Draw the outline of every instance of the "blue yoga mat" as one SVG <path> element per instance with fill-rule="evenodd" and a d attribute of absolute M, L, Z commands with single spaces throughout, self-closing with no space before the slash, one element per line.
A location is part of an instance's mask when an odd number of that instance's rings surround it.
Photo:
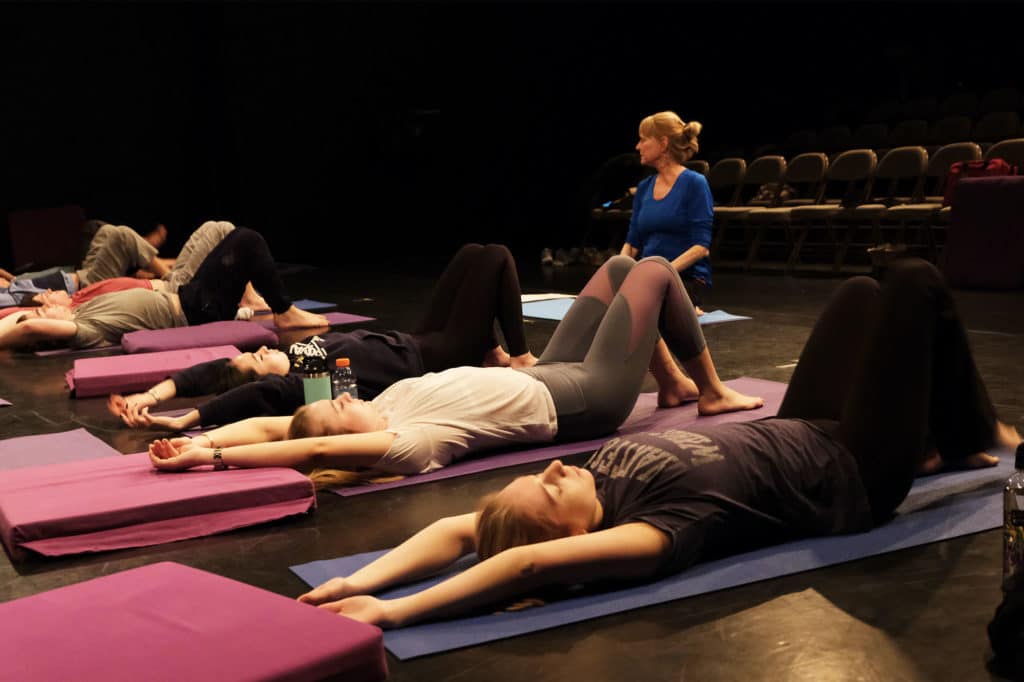
<path fill-rule="evenodd" d="M 337 303 L 326 302 L 309 299 L 301 299 L 299 300 L 293 301 L 293 305 L 300 309 L 308 311 L 316 311 L 329 309 L 337 307 Z"/>
<path fill-rule="evenodd" d="M 638 608 L 943 540 L 1000 527 L 1002 520 L 1002 482 L 1013 473 L 1013 457 L 1008 451 L 993 452 L 1002 456 L 999 466 L 981 470 L 944 474 L 918 479 L 892 522 L 866 533 L 808 539 L 762 549 L 700 565 L 657 582 L 625 589 L 573 598 L 518 612 L 500 613 L 423 624 L 385 632 L 384 644 L 391 653 L 403 660 L 533 632 Z M 348 575 L 384 553 L 379 551 L 294 566 L 290 569 L 312 587 L 333 577 Z M 466 556 L 450 573 L 379 594 L 386 599 L 416 592 L 474 563 Z"/>
<path fill-rule="evenodd" d="M 523 316 L 527 317 L 560 321 L 565 315 L 575 300 L 571 298 L 555 299 L 529 302 L 522 305 Z M 733 315 L 723 310 L 714 310 L 706 313 L 698 318 L 700 325 L 705 325 L 751 319 L 750 317 Z"/>

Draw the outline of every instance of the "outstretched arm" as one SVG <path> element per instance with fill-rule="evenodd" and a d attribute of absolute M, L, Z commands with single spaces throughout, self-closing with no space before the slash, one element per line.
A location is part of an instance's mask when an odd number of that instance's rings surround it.
<path fill-rule="evenodd" d="M 30 347 L 42 341 L 53 340 L 65 340 L 74 337 L 77 332 L 77 324 L 68 320 L 32 318 L 19 322 L 23 315 L 16 313 L 0 320 L 0 348 L 13 348 Z"/>
<path fill-rule="evenodd" d="M 461 557 L 475 551 L 475 536 L 476 512 L 444 518 L 434 522 L 386 554 L 349 576 L 335 578 L 300 596 L 298 601 L 318 605 L 356 595 L 372 594 L 388 587 L 403 584 L 431 575 L 448 566 Z"/>
<path fill-rule="evenodd" d="M 575 584 L 603 579 L 641 579 L 653 576 L 669 546 L 668 536 L 646 523 L 636 522 L 597 532 L 512 548 L 492 557 L 441 583 L 415 594 L 392 600 L 381 600 L 366 596 L 357 596 L 320 605 L 325 609 L 383 627 L 400 627 L 424 620 L 461 614 L 482 606 L 517 596 L 544 586 L 560 584 Z"/>
<path fill-rule="evenodd" d="M 280 416 L 278 417 L 254 417 L 220 427 L 204 434 L 210 441 L 211 447 L 224 447 L 284 440 L 291 421 L 291 416 Z"/>
<path fill-rule="evenodd" d="M 371 467 L 388 451 L 395 435 L 386 431 L 368 432 L 268 442 L 254 442 L 248 445 L 223 446 L 218 436 L 214 436 L 217 450 L 221 450 L 222 462 L 229 467 L 249 468 L 275 466 L 295 468 L 306 472 L 318 467 L 335 468 Z M 194 440 L 176 445 L 164 439 L 152 443 L 149 449 L 151 461 L 157 469 L 172 471 L 179 471 L 202 465 L 213 464 L 215 449 L 199 447 Z M 245 420 L 249 422 L 289 419 L 288 417 Z M 211 435 L 203 434 L 209 440 Z"/>
<path fill-rule="evenodd" d="M 118 394 L 111 394 L 108 399 L 108 410 L 113 414 L 120 417 L 130 427 L 144 427 L 149 425 L 153 419 L 148 417 L 148 410 L 146 420 L 142 416 L 143 409 L 155 406 L 161 402 L 174 398 L 178 392 L 173 379 L 165 379 L 146 391 L 125 396 Z M 179 428 L 188 428 L 191 424 L 178 427 Z"/>

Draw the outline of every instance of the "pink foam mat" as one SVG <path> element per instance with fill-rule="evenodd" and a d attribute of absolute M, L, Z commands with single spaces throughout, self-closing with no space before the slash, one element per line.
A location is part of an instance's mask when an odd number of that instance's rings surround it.
<path fill-rule="evenodd" d="M 4 677 L 13 680 L 100 680 L 114 682 L 154 679 L 171 680 L 296 680 L 342 679 L 348 682 L 370 682 L 388 677 L 381 630 L 264 590 L 173 562 L 159 562 L 0 604 L 0 657 L 4 662 Z"/>
<path fill-rule="evenodd" d="M 152 467 L 147 453 L 129 455 L 26 468 L 6 472 L 0 480 L 0 537 L 14 561 L 25 559 L 30 552 L 52 556 L 152 545 L 222 532 L 310 511 L 317 505 L 311 480 L 291 468 L 232 469 L 213 473 L 208 466 L 181 473 L 159 472 Z"/>
<path fill-rule="evenodd" d="M 0 441 L 0 472 L 23 468 L 121 455 L 121 453 L 83 428 L 57 433 L 10 438 Z"/>
<path fill-rule="evenodd" d="M 75 359 L 73 368 L 64 376 L 74 395 L 79 398 L 90 397 L 115 393 L 144 391 L 177 371 L 206 361 L 237 356 L 241 352 L 236 346 L 223 345 L 217 346 L 95 358 Z"/>
<path fill-rule="evenodd" d="M 135 331 L 122 335 L 122 348 L 127 353 L 141 353 L 226 345 L 232 345 L 246 351 L 253 351 L 264 345 L 271 347 L 278 345 L 278 337 L 272 331 L 245 321 L 231 320 L 168 329 Z"/>
<path fill-rule="evenodd" d="M 778 382 L 746 377 L 724 382 L 737 391 L 762 397 L 766 403 L 761 409 L 702 417 L 698 416 L 696 402 L 675 408 L 663 409 L 657 407 L 657 393 L 641 394 L 631 414 L 617 432 L 604 438 L 558 444 L 525 450 L 486 453 L 426 474 L 409 476 L 394 482 L 337 488 L 330 491 L 343 496 L 351 496 L 370 493 L 528 463 L 549 460 L 598 449 L 609 438 L 631 433 L 684 428 L 688 425 L 703 425 L 751 420 L 774 416 L 780 406 L 788 384 Z"/>

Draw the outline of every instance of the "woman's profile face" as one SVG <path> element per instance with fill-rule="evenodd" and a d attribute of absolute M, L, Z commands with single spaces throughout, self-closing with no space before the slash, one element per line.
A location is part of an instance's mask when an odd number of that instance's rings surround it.
<path fill-rule="evenodd" d="M 241 371 L 253 371 L 260 376 L 264 376 L 272 374 L 281 375 L 287 375 L 290 368 L 290 361 L 287 354 L 279 350 L 272 349 L 262 346 L 258 351 L 240 354 L 232 360 L 232 364 Z"/>
<path fill-rule="evenodd" d="M 509 483 L 499 495 L 507 496 L 517 504 L 521 504 L 553 521 L 571 534 L 592 530 L 597 516 L 597 497 L 593 475 L 586 469 L 565 465 L 559 460 L 554 460 L 542 473 L 530 476 L 522 476 Z"/>
<path fill-rule="evenodd" d="M 319 423 L 326 434 L 358 433 L 365 433 L 380 430 L 381 421 L 380 416 L 370 403 L 362 400 L 354 399 L 347 393 L 343 393 L 333 400 L 321 400 L 311 404 L 309 408 L 312 415 Z"/>
<path fill-rule="evenodd" d="M 653 166 L 665 151 L 667 147 L 667 142 L 666 138 L 648 137 L 641 135 L 635 148 L 640 153 L 641 161 L 643 165 Z"/>

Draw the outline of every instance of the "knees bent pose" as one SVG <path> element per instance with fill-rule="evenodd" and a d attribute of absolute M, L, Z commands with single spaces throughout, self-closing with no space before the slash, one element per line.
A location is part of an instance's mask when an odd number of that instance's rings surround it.
<path fill-rule="evenodd" d="M 591 438 L 613 432 L 626 418 L 636 402 L 648 367 L 662 356 L 653 352 L 660 332 L 690 374 L 688 378 L 676 366 L 655 368 L 664 405 L 699 398 L 699 411 L 709 413 L 760 407 L 764 401 L 734 392 L 719 381 L 689 298 L 671 266 L 662 257 L 639 261 L 619 255 L 605 263 L 589 281 L 555 331 L 538 364 L 527 368 L 496 367 L 484 368 L 460 367 L 397 382 L 371 402 L 352 400 L 347 394 L 303 407 L 293 417 L 259 418 L 228 425 L 194 440 L 156 441 L 149 450 L 155 467 L 172 471 L 214 462 L 215 455 L 226 466 L 291 466 L 305 470 L 317 468 L 362 468 L 381 473 L 409 474 L 429 472 L 473 452 L 510 444 Z M 198 446 L 204 440 L 218 449 Z"/>
<path fill-rule="evenodd" d="M 610 579 L 648 579 L 678 571 L 705 559 L 805 536 L 864 531 L 889 519 L 923 464 L 938 456 L 950 467 L 981 466 L 995 463 L 983 450 L 995 444 L 1014 445 L 1021 441 L 1017 431 L 997 422 L 948 292 L 933 267 L 919 260 L 894 269 L 882 291 L 872 279 L 858 278 L 843 284 L 817 324 L 803 352 L 777 418 L 612 439 L 580 469 L 554 462 L 538 475 L 518 477 L 499 492 L 485 498 L 477 512 L 440 520 L 351 576 L 333 579 L 299 598 L 303 601 L 388 628 L 464 612 L 547 586 Z M 435 586 L 392 601 L 368 596 L 385 588 L 430 575 L 474 550 L 482 562 Z"/>

